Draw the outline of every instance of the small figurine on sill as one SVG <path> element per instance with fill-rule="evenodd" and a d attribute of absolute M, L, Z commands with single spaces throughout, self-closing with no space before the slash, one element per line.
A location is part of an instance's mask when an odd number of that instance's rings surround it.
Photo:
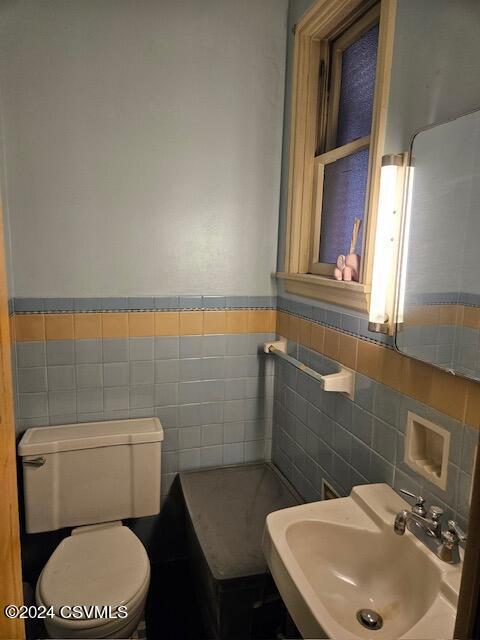
<path fill-rule="evenodd" d="M 338 256 L 334 273 L 335 280 L 352 281 L 358 282 L 359 278 L 360 260 L 360 256 L 354 252 L 357 242 L 362 219 L 355 218 L 352 234 L 350 250 L 347 256 L 343 255 Z"/>

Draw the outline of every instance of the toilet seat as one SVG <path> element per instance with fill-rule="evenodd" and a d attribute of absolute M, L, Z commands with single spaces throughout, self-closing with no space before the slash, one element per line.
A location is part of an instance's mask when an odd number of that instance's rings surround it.
<path fill-rule="evenodd" d="M 63 540 L 57 547 L 45 566 L 37 584 L 36 594 L 37 604 L 43 604 L 47 607 L 51 606 L 56 614 L 55 625 L 66 630 L 84 632 L 98 630 L 97 636 L 107 637 L 109 629 L 123 626 L 143 608 L 150 580 L 150 564 L 145 549 L 133 532 L 119 522 L 83 527 L 73 530 L 71 536 Z M 75 619 L 65 619 L 58 616 L 61 606 L 88 605 L 111 606 L 113 611 L 120 605 L 127 606 L 128 619 L 89 618 Z"/>

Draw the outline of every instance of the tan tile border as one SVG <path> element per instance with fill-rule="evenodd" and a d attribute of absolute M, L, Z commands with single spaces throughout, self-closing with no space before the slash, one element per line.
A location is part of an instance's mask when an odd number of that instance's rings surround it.
<path fill-rule="evenodd" d="M 11 317 L 12 338 L 18 342 L 25 341 L 106 338 L 191 335 L 235 333 L 274 333 L 276 329 L 276 310 L 245 310 L 171 311 L 141 312 L 137 311 L 69 313 L 34 313 L 16 314 Z"/>

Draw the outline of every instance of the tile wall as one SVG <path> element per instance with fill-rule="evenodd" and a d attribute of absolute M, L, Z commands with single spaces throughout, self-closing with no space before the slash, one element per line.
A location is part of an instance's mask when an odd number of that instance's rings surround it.
<path fill-rule="evenodd" d="M 273 359 L 263 354 L 263 343 L 275 336 L 275 311 L 269 308 L 272 299 L 235 299 L 235 308 L 226 308 L 227 299 L 217 297 L 208 308 L 210 298 L 182 298 L 183 309 L 178 298 L 169 299 L 163 311 L 129 311 L 127 305 L 138 304 L 138 299 L 120 302 L 118 310 L 86 310 L 97 304 L 92 301 L 13 301 L 13 309 L 23 309 L 13 315 L 17 432 L 36 426 L 156 415 L 161 419 L 165 432 L 162 465 L 162 494 L 166 493 L 177 471 L 270 458 L 273 402 Z M 84 312 L 72 311 L 72 307 L 84 307 Z"/>
<path fill-rule="evenodd" d="M 478 385 L 461 380 L 395 353 L 388 344 L 374 343 L 375 334 L 368 336 L 364 318 L 344 310 L 322 307 L 292 296 L 279 296 L 278 301 L 277 335 L 288 338 L 288 353 L 321 373 L 337 371 L 340 362 L 356 371 L 356 389 L 354 402 L 338 394 L 324 392 L 314 380 L 284 361 L 276 361 L 272 459 L 307 501 L 321 499 L 322 479 L 327 480 L 340 495 L 348 495 L 353 485 L 374 482 L 386 482 L 397 490 L 404 488 L 426 497 L 428 503 L 440 506 L 463 526 L 467 526 L 474 455 L 478 439 Z M 409 468 L 403 461 L 406 419 L 409 410 L 438 424 L 451 433 L 447 489 L 443 491 Z M 476 421 L 469 423 L 466 416 L 476 415 Z"/>
<path fill-rule="evenodd" d="M 480 424 L 480 385 L 459 379 L 394 352 L 391 338 L 368 332 L 367 318 L 346 310 L 317 304 L 292 296 L 272 298 L 185 297 L 164 298 L 45 300 L 18 300 L 12 301 L 18 432 L 30 426 L 153 415 L 160 416 L 165 429 L 162 476 L 165 494 L 177 470 L 269 459 L 271 450 L 274 461 L 307 500 L 319 499 L 323 477 L 343 496 L 357 483 L 380 481 L 423 494 L 466 526 L 473 460 Z M 407 467 L 403 461 L 405 420 L 408 409 L 451 431 L 448 489 L 443 492 Z M 284 363 L 262 353 L 263 343 L 276 335 L 287 337 L 289 353 L 322 373 L 338 370 L 339 362 L 357 371 L 356 394 L 354 403 L 340 395 L 323 393 L 316 382 Z"/>

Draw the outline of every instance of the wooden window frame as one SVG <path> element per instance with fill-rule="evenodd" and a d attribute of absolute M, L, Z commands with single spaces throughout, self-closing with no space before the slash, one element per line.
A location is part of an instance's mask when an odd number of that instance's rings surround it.
<path fill-rule="evenodd" d="M 396 0 L 380 0 L 379 33 L 375 90 L 370 140 L 369 172 L 360 282 L 338 282 L 324 273 L 312 273 L 313 234 L 319 224 L 318 207 L 314 207 L 319 175 L 323 171 L 317 158 L 319 150 L 326 150 L 334 138 L 328 116 L 328 109 L 332 103 L 327 94 L 328 80 L 328 59 L 332 41 L 357 21 L 361 32 L 364 18 L 372 24 L 370 12 L 374 3 L 368 0 L 318 0 L 295 27 L 294 59 L 292 99 L 286 241 L 284 272 L 276 274 L 283 279 L 286 292 L 331 302 L 364 312 L 368 311 L 372 272 L 376 219 L 381 163 L 384 147 L 394 35 Z M 339 37 L 340 46 L 346 46 Z"/>
<path fill-rule="evenodd" d="M 335 265 L 328 263 L 323 263 L 319 261 L 321 238 L 322 199 L 323 191 L 324 172 L 325 166 L 347 157 L 359 151 L 370 148 L 370 135 L 360 138 L 315 157 L 314 164 L 313 206 L 312 217 L 312 234 L 310 246 L 309 273 L 314 274 L 333 277 Z"/>

